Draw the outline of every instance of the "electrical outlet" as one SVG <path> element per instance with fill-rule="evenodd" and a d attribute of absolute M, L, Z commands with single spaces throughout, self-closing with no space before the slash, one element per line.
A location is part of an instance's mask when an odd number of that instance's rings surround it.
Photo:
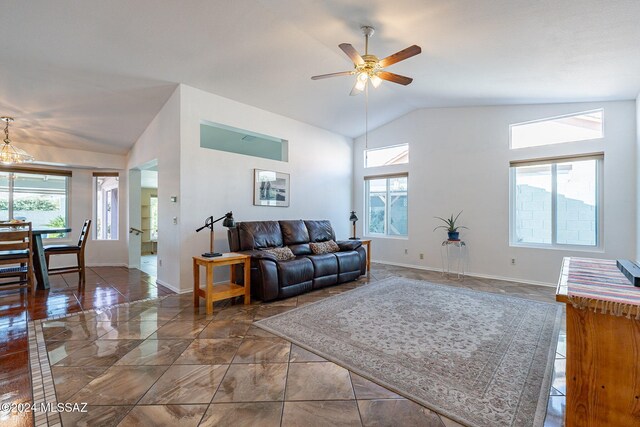
<path fill-rule="evenodd" d="M 515 265 L 516 264 L 516 260 L 515 258 L 511 258 L 511 265 Z"/>
<path fill-rule="evenodd" d="M 408 253 L 408 249 L 404 249 L 404 254 L 407 255 Z"/>
<path fill-rule="evenodd" d="M 158 266 L 161 267 L 162 265 L 162 260 L 160 259 L 158 259 Z"/>
<path fill-rule="evenodd" d="M 419 256 L 419 257 L 421 260 L 424 259 L 424 255 L 422 252 Z"/>

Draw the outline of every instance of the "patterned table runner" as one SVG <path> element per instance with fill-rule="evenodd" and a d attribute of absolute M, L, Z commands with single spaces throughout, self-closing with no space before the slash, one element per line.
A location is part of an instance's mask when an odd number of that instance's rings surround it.
<path fill-rule="evenodd" d="M 563 262 L 563 269 L 557 292 L 558 300 L 567 301 L 577 308 L 588 308 L 598 311 L 619 316 L 624 315 L 628 318 L 634 317 L 640 321 L 640 287 L 634 287 L 617 267 L 615 260 L 594 259 L 588 258 L 566 257 Z"/>

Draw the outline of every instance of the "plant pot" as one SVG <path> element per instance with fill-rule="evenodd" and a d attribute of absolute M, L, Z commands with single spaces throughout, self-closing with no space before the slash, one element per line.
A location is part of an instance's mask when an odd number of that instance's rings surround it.
<path fill-rule="evenodd" d="M 452 240 L 456 241 L 459 240 L 459 232 L 455 231 L 457 232 L 448 232 L 448 240 Z"/>

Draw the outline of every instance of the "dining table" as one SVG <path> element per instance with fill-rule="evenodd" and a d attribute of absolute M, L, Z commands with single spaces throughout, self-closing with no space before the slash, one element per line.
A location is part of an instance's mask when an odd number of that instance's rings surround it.
<path fill-rule="evenodd" d="M 62 233 L 68 233 L 72 231 L 72 228 L 62 227 L 52 227 L 40 226 L 32 228 L 33 242 L 33 261 L 34 273 L 37 284 L 37 289 L 42 290 L 46 290 L 50 288 L 49 278 L 44 250 L 43 239 L 43 235 Z"/>

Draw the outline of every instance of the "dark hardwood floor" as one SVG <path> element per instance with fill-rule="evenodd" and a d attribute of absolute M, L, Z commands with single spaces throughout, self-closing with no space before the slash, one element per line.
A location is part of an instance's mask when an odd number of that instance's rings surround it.
<path fill-rule="evenodd" d="M 122 267 L 96 267 L 87 269 L 86 284 L 82 289 L 78 289 L 78 274 L 51 276 L 51 289 L 44 291 L 27 292 L 26 290 L 0 290 L 0 404 L 9 403 L 27 403 L 32 401 L 32 393 L 28 352 L 28 321 L 42 319 L 54 316 L 71 314 L 92 309 L 111 306 L 122 303 L 158 297 L 175 293 L 168 289 L 155 284 L 155 278 L 135 269 L 129 269 Z M 0 412 L 0 424 L 4 427 L 34 425 L 33 413 L 27 412 L 21 414 Z"/>

